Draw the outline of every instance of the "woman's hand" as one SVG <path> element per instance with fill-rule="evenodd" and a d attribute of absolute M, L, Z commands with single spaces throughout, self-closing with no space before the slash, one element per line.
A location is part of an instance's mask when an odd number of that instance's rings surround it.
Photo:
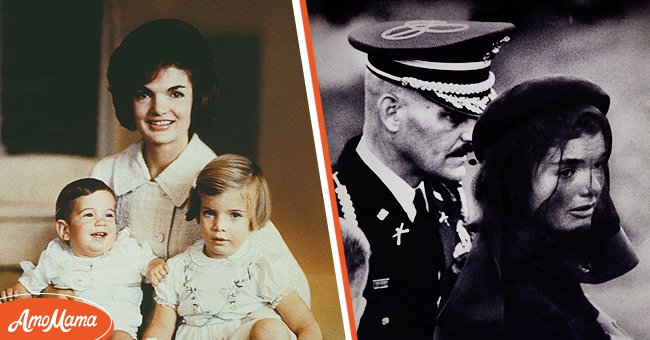
<path fill-rule="evenodd" d="M 74 301 L 77 301 L 75 292 L 71 289 L 60 289 L 56 288 L 52 285 L 49 285 L 41 292 L 46 294 L 47 295 L 42 295 L 42 297 L 54 297 L 60 299 L 66 299 Z"/>
<path fill-rule="evenodd" d="M 31 296 L 25 287 L 19 282 L 7 288 L 0 291 L 0 303 L 4 303 L 16 300 L 30 298 Z"/>
<path fill-rule="evenodd" d="M 159 258 L 151 260 L 147 268 L 147 272 L 146 276 L 149 282 L 155 287 L 162 282 L 168 273 L 168 267 L 165 261 Z"/>

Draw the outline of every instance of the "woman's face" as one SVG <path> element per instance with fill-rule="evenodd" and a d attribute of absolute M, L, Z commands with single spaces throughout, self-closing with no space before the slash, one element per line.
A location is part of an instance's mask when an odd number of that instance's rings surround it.
<path fill-rule="evenodd" d="M 534 171 L 532 181 L 532 195 L 530 204 L 533 211 L 537 210 L 547 200 L 547 207 L 546 218 L 552 228 L 557 231 L 570 231 L 590 227 L 594 209 L 601 193 L 605 179 L 605 167 L 607 163 L 607 152 L 602 132 L 593 135 L 583 134 L 578 138 L 569 140 L 562 151 L 559 146 L 551 148 Z"/>
<path fill-rule="evenodd" d="M 172 66 L 161 70 L 153 80 L 145 85 L 135 93 L 133 101 L 133 108 L 136 127 L 147 145 L 163 145 L 172 144 L 184 147 L 188 142 L 188 131 L 190 126 L 193 97 L 193 89 L 191 80 L 186 71 Z"/>

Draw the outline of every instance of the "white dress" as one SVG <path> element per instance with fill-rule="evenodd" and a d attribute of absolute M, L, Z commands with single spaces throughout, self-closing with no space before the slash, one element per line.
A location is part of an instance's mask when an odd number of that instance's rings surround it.
<path fill-rule="evenodd" d="M 216 157 L 215 153 L 195 134 L 184 150 L 154 181 L 150 181 L 150 175 L 142 153 L 143 145 L 141 141 L 133 144 L 118 154 L 107 157 L 99 161 L 93 170 L 91 176 L 103 181 L 114 190 L 118 197 L 116 214 L 118 228 L 129 227 L 134 238 L 140 243 L 147 242 L 158 257 L 166 259 L 182 252 L 201 238 L 198 223 L 194 221 L 186 221 L 185 216 L 188 209 L 189 193 L 198 174 L 208 162 Z M 268 249 L 290 256 L 292 265 L 298 273 L 298 292 L 309 307 L 310 303 L 310 291 L 306 277 L 273 223 L 269 221 L 250 237 L 258 239 Z"/>
<path fill-rule="evenodd" d="M 32 294 L 40 293 L 43 289 L 51 283 L 58 289 L 72 289 L 77 296 L 97 304 L 106 310 L 115 324 L 115 330 L 122 330 L 128 332 L 131 336 L 136 337 L 137 329 L 141 324 L 140 304 L 142 300 L 141 283 L 149 262 L 156 257 L 148 246 L 140 247 L 135 239 L 131 238 L 129 229 L 124 229 L 119 232 L 115 243 L 109 252 L 101 256 L 89 258 L 75 256 L 68 244 L 58 238 L 52 240 L 41 254 L 37 267 L 27 260 L 20 263 L 24 272 L 18 281 Z"/>
<path fill-rule="evenodd" d="M 254 238 L 249 238 L 235 254 L 223 259 L 211 259 L 203 253 L 203 240 L 198 241 L 184 252 L 168 261 L 169 274 L 157 288 L 155 299 L 158 304 L 166 305 L 176 310 L 181 322 L 176 334 L 176 339 L 246 339 L 255 321 L 264 318 L 280 318 L 278 314 L 273 310 L 286 295 L 296 290 L 297 272 L 290 258 L 282 253 L 270 252 L 262 248 Z"/>

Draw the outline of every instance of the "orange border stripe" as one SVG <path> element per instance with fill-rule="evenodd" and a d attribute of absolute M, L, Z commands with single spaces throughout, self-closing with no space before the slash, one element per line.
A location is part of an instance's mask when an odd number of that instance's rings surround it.
<path fill-rule="evenodd" d="M 300 4 L 302 15 L 309 61 L 311 77 L 318 117 L 319 127 L 321 135 L 322 148 L 328 182 L 328 187 L 330 195 L 330 202 L 335 215 L 334 222 L 336 233 L 336 238 L 340 256 L 339 259 L 341 265 L 347 309 L 348 309 L 348 321 L 353 339 L 357 339 L 356 330 L 349 284 L 347 273 L 347 269 L 344 256 L 344 250 L 341 236 L 340 225 L 338 217 L 338 207 L 333 182 L 329 150 L 327 142 L 327 135 L 325 129 L 324 115 L 322 107 L 313 47 L 307 9 L 306 0 L 300 0 Z"/>

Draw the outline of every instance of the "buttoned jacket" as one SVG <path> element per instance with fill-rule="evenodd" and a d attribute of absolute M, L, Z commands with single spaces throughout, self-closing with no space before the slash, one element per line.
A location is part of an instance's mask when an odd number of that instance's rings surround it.
<path fill-rule="evenodd" d="M 367 304 L 357 332 L 359 339 L 406 338 L 415 339 L 432 338 L 437 309 L 443 289 L 439 278 L 443 277 L 453 260 L 452 254 L 458 239 L 454 228 L 461 218 L 459 198 L 444 186 L 425 180 L 432 224 L 430 229 L 416 228 L 391 192 L 357 154 L 356 149 L 360 138 L 356 137 L 347 143 L 334 169 L 337 195 L 342 218 L 354 219 L 369 240 L 371 252 L 368 283 L 364 291 Z"/>

